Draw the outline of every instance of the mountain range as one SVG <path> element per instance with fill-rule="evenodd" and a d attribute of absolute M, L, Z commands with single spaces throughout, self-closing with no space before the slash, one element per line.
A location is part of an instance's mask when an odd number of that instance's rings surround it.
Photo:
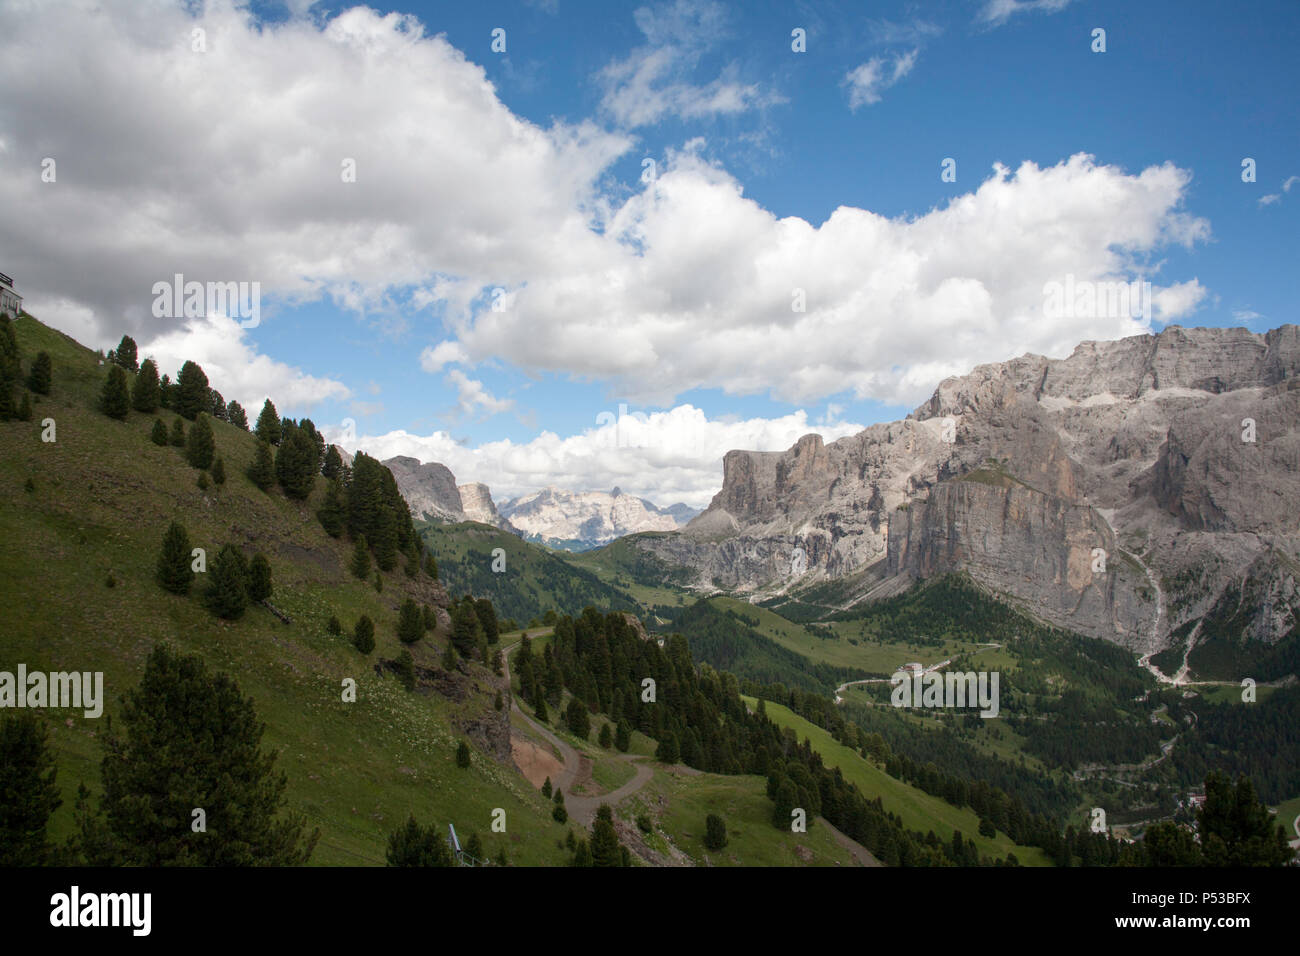
<path fill-rule="evenodd" d="M 797 601 L 803 591 L 841 608 L 898 594 L 918 580 L 958 571 L 1047 622 L 1148 654 L 1211 640 L 1267 648 L 1295 639 L 1300 611 L 1300 512 L 1293 506 L 1300 488 L 1300 329 L 1290 324 L 1259 335 L 1240 329 L 1170 327 L 1158 334 L 1081 344 L 1064 360 L 1027 355 L 947 379 L 904 420 L 876 425 L 829 444 L 811 433 L 784 452 L 730 451 L 724 458 L 722 486 L 707 509 L 676 534 L 633 537 L 629 543 L 693 575 L 693 588 Z"/>

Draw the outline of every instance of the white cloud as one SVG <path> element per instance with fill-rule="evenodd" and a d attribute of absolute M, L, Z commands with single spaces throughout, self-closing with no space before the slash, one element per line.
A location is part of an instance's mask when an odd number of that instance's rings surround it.
<path fill-rule="evenodd" d="M 849 89 L 849 108 L 855 111 L 861 106 L 874 104 L 880 101 L 882 91 L 892 86 L 909 73 L 914 66 L 919 50 L 914 49 L 907 53 L 894 55 L 888 59 L 877 56 L 860 65 L 845 76 L 844 83 Z"/>
<path fill-rule="evenodd" d="M 457 389 L 458 397 L 457 410 L 461 416 L 473 416 L 481 414 L 487 416 L 512 409 L 515 401 L 498 399 L 491 394 L 480 381 L 472 379 L 458 369 L 452 369 L 447 373 L 446 380 Z"/>
<path fill-rule="evenodd" d="M 253 419 L 266 398 L 270 397 L 280 412 L 309 412 L 312 407 L 324 401 L 349 398 L 352 392 L 340 381 L 315 376 L 256 352 L 246 339 L 246 332 L 236 320 L 221 315 L 211 315 L 205 318 L 189 318 L 180 326 L 139 344 L 138 352 L 141 359 L 153 357 L 161 374 L 169 374 L 175 381 L 178 370 L 187 359 L 202 366 L 212 388 L 220 391 L 226 400 L 239 400 Z"/>
<path fill-rule="evenodd" d="M 1001 25 L 1013 16 L 1022 13 L 1037 11 L 1056 13 L 1067 7 L 1072 0 L 987 0 L 978 18 L 982 22 L 995 26 Z"/>
<path fill-rule="evenodd" d="M 635 19 L 647 42 L 622 59 L 613 61 L 600 71 L 598 78 L 605 88 L 601 108 L 617 123 L 626 129 L 652 124 L 667 116 L 696 119 L 742 112 L 782 102 L 783 98 L 758 84 L 741 81 L 737 64 L 728 64 L 720 75 L 706 83 L 695 84 L 678 79 L 696 69 L 703 54 L 716 45 L 725 30 L 726 10 L 713 0 L 677 0 L 660 8 L 642 7 L 635 11 Z"/>
<path fill-rule="evenodd" d="M 680 501 L 702 509 L 721 487 L 723 454 L 735 448 L 783 452 L 806 433 L 817 432 L 828 442 L 859 432 L 865 426 L 840 420 L 813 425 L 803 410 L 779 418 L 730 421 L 711 420 L 699 409 L 686 403 L 664 412 L 641 414 L 634 409 L 610 408 L 591 428 L 565 438 L 546 431 L 525 444 L 505 440 L 469 447 L 442 432 L 421 436 L 402 431 L 357 437 L 356 447 L 382 460 L 400 454 L 445 464 L 461 483 L 480 480 L 489 485 L 497 502 L 553 485 L 572 490 L 608 490 L 615 486 L 664 506 Z M 337 440 L 343 433 L 322 427 L 327 440 Z"/>
<path fill-rule="evenodd" d="M 1266 318 L 1262 314 L 1248 308 L 1244 309 L 1234 310 L 1232 314 L 1235 320 L 1242 323 L 1247 323 L 1259 319 Z"/>
<path fill-rule="evenodd" d="M 1266 206 L 1280 202 L 1282 197 L 1281 194 L 1268 194 L 1259 198 L 1257 201 L 1260 206 Z"/>
<path fill-rule="evenodd" d="M 463 363 L 466 359 L 466 355 L 462 347 L 456 341 L 444 341 L 435 346 L 424 349 L 420 357 L 421 366 L 426 372 L 437 373 L 449 364 Z"/>
<path fill-rule="evenodd" d="M 1283 183 L 1282 188 L 1284 192 L 1289 192 L 1293 185 L 1300 181 L 1300 176 L 1290 176 Z"/>

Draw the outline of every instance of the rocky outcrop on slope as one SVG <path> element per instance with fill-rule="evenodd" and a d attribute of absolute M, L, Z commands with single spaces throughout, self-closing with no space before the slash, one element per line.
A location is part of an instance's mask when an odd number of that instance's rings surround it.
<path fill-rule="evenodd" d="M 770 594 L 853 575 L 866 596 L 894 593 L 909 581 L 958 569 L 1058 625 L 1141 649 L 1156 649 L 1269 548 L 1282 556 L 1300 553 L 1299 509 L 1287 506 L 1300 491 L 1299 328 L 1286 325 L 1261 336 L 1242 329 L 1167 329 L 1160 334 L 1081 344 L 1063 361 L 1028 355 L 946 380 L 906 420 L 874 426 L 828 445 L 812 434 L 780 453 L 733 451 L 724 456 L 723 486 L 706 510 L 678 534 L 633 539 L 639 546 L 695 571 L 697 587 Z M 1242 441 L 1245 419 L 1253 420 L 1256 442 Z M 1092 571 L 1096 548 L 1105 552 L 1105 572 Z"/>

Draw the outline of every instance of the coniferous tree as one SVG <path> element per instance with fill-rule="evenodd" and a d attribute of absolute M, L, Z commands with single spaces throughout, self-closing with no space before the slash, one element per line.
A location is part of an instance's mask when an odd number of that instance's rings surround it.
<path fill-rule="evenodd" d="M 0 867 L 42 866 L 51 861 L 52 848 L 46 839 L 48 818 L 62 803 L 56 782 L 56 766 L 47 745 L 47 730 L 43 720 L 30 711 L 6 716 L 0 723 L 0 812 Z"/>
<path fill-rule="evenodd" d="M 363 614 L 358 620 L 354 628 L 353 645 L 363 654 L 367 655 L 373 651 L 375 646 L 373 621 L 367 616 Z"/>
<path fill-rule="evenodd" d="M 420 640 L 424 633 L 423 618 L 418 607 L 412 598 L 407 597 L 403 602 L 400 608 L 397 632 L 400 641 L 405 644 L 411 644 Z"/>
<path fill-rule="evenodd" d="M 247 415 L 244 409 L 237 401 L 231 400 L 227 405 L 227 419 L 229 423 L 246 431 L 248 430 L 248 424 Z"/>
<path fill-rule="evenodd" d="M 257 421 L 254 431 L 258 438 L 272 445 L 279 445 L 281 438 L 281 424 L 274 405 L 269 398 L 267 398 Z"/>
<path fill-rule="evenodd" d="M 616 867 L 621 864 L 620 845 L 612 819 L 612 812 L 608 804 L 602 803 L 598 808 L 596 818 L 593 824 L 590 846 L 592 865 L 599 867 Z"/>
<path fill-rule="evenodd" d="M 1227 867 L 1283 866 L 1291 860 L 1293 852 L 1287 842 L 1283 828 L 1275 822 L 1268 807 L 1257 798 L 1253 783 L 1248 777 L 1240 776 L 1234 785 L 1226 773 L 1211 771 L 1205 780 L 1206 798 L 1197 815 L 1204 866 Z"/>
<path fill-rule="evenodd" d="M 552 810 L 552 817 L 557 823 L 564 824 L 568 819 L 568 815 L 566 807 L 562 804 L 555 804 Z M 585 848 L 585 840 L 581 845 Z"/>
<path fill-rule="evenodd" d="M 436 560 L 432 553 L 426 553 L 425 557 L 424 566 L 425 573 L 434 580 L 438 580 L 438 569 Z"/>
<path fill-rule="evenodd" d="M 549 800 L 552 796 L 553 789 L 549 776 L 547 776 L 541 789 L 543 796 Z"/>
<path fill-rule="evenodd" d="M 457 766 L 463 769 L 471 767 L 471 752 L 466 742 L 462 740 L 457 747 L 456 756 L 456 760 Z"/>
<path fill-rule="evenodd" d="M 274 481 L 274 469 L 270 445 L 264 440 L 259 440 L 255 454 L 254 460 L 248 471 L 248 477 L 260 490 L 267 491 Z"/>
<path fill-rule="evenodd" d="M 104 414 L 115 419 L 126 420 L 129 409 L 129 399 L 125 371 L 119 366 L 114 364 L 110 368 L 101 393 L 101 408 Z"/>
<path fill-rule="evenodd" d="M 206 472 L 199 472 L 197 480 L 197 486 L 202 490 L 206 490 L 209 486 L 210 483 Z"/>
<path fill-rule="evenodd" d="M 571 866 L 584 868 L 594 866 L 591 851 L 587 840 L 578 840 L 574 856 L 570 864 Z M 564 809 L 556 807 L 557 811 Z"/>
<path fill-rule="evenodd" d="M 249 567 L 248 594 L 249 600 L 255 603 L 260 603 L 270 598 L 273 592 L 272 571 L 268 561 L 263 554 L 259 553 L 253 557 Z"/>
<path fill-rule="evenodd" d="M 135 410 L 148 414 L 153 414 L 160 406 L 160 383 L 156 365 L 152 359 L 145 359 L 141 365 L 132 387 L 131 394 L 132 406 Z"/>
<path fill-rule="evenodd" d="M 396 566 L 398 551 L 398 533 L 395 518 L 391 507 L 382 504 L 379 509 L 372 543 L 376 564 L 383 572 L 392 571 Z"/>
<path fill-rule="evenodd" d="M 455 865 L 450 849 L 441 836 L 437 826 L 421 827 L 411 815 L 402 828 L 390 834 L 386 857 L 388 866 L 423 867 L 449 867 Z"/>
<path fill-rule="evenodd" d="M 212 612 L 225 619 L 236 620 L 243 616 L 248 602 L 248 568 L 242 552 L 233 544 L 226 544 L 221 549 L 208 572 L 209 581 L 204 602 Z"/>
<path fill-rule="evenodd" d="M 215 484 L 219 486 L 225 483 L 226 477 L 223 459 L 218 456 L 213 463 L 211 469 L 212 479 Z"/>
<path fill-rule="evenodd" d="M 205 469 L 211 466 L 215 451 L 215 445 L 209 416 L 205 412 L 200 412 L 189 432 L 186 443 L 186 460 L 194 468 Z"/>
<path fill-rule="evenodd" d="M 723 849 L 728 843 L 725 821 L 719 815 L 710 813 L 706 818 L 706 830 L 703 842 L 705 847 L 713 852 Z"/>
<path fill-rule="evenodd" d="M 614 741 L 615 747 L 621 752 L 626 753 L 630 747 L 630 739 L 631 733 L 630 729 L 625 721 L 621 720 L 617 724 Z"/>
<path fill-rule="evenodd" d="M 121 716 L 105 739 L 106 754 L 102 764 L 104 835 L 123 864 L 150 867 L 176 865 L 224 867 L 301 865 L 309 860 L 320 832 L 309 833 L 298 815 L 280 816 L 285 807 L 286 776 L 274 771 L 275 752 L 260 749 L 264 725 L 259 722 L 251 698 L 244 698 L 237 683 L 226 674 L 210 675 L 201 657 L 180 655 L 161 644 L 150 654 L 140 684 L 125 694 Z M 193 833 L 189 825 L 195 807 L 204 808 L 208 825 L 205 833 Z"/>
<path fill-rule="evenodd" d="M 396 669 L 399 680 L 407 691 L 413 691 L 416 681 L 413 657 L 408 649 L 402 648 L 397 658 Z"/>
<path fill-rule="evenodd" d="M 287 425 L 282 428 L 281 440 L 275 459 L 275 468 L 277 480 L 287 496 L 297 500 L 304 500 L 311 494 L 317 470 L 315 447 L 309 434 L 301 428 Z"/>
<path fill-rule="evenodd" d="M 341 457 L 335 445 L 330 444 L 325 454 L 322 467 L 322 473 L 325 478 L 331 481 L 337 478 L 341 477 L 343 465 Z"/>
<path fill-rule="evenodd" d="M 177 382 L 175 408 L 185 419 L 194 420 L 199 413 L 211 411 L 210 387 L 207 376 L 196 362 L 186 361 L 179 372 Z"/>
<path fill-rule="evenodd" d="M 365 580 L 370 572 L 370 555 L 364 535 L 360 535 L 356 539 L 350 564 L 350 571 L 358 579 Z"/>
<path fill-rule="evenodd" d="M 228 413 L 226 402 L 220 392 L 211 388 L 209 393 L 210 397 L 209 403 L 211 417 L 218 421 L 227 421 Z"/>
<path fill-rule="evenodd" d="M 449 672 L 455 669 L 456 663 L 456 654 L 455 649 L 450 640 L 445 647 L 440 663 L 443 670 Z"/>
<path fill-rule="evenodd" d="M 531 701 L 534 711 L 536 719 L 544 723 L 549 723 L 549 714 L 544 696 L 542 695 L 540 685 L 535 687 L 534 699 Z"/>
<path fill-rule="evenodd" d="M 655 759 L 666 764 L 676 764 L 680 759 L 680 750 L 677 736 L 669 731 L 661 739 L 656 750 Z"/>
<path fill-rule="evenodd" d="M 173 421 L 170 437 L 171 444 L 176 447 L 185 447 L 186 443 L 186 437 L 183 420 L 178 418 Z"/>
<path fill-rule="evenodd" d="M 346 505 L 341 481 L 337 477 L 329 482 L 322 507 L 317 511 L 317 516 L 324 530 L 332 537 L 339 538 L 344 530 Z"/>
<path fill-rule="evenodd" d="M 472 657 L 477 650 L 482 634 L 478 616 L 472 599 L 468 599 L 454 605 L 452 609 L 452 642 L 462 657 Z"/>
<path fill-rule="evenodd" d="M 587 740 L 590 732 L 590 715 L 587 705 L 578 698 L 573 696 L 568 705 L 565 716 L 566 723 L 570 731 L 581 740 Z"/>
<path fill-rule="evenodd" d="M 493 604 L 488 598 L 480 598 L 475 601 L 475 609 L 488 644 L 498 644 L 500 634 L 498 618 Z"/>
<path fill-rule="evenodd" d="M 327 631 L 332 635 L 337 636 L 341 634 L 341 623 L 336 615 L 332 615 L 327 623 Z"/>
<path fill-rule="evenodd" d="M 165 409 L 171 409 L 174 386 L 171 382 L 170 376 L 164 373 L 161 377 L 159 384 L 159 407 Z"/>
<path fill-rule="evenodd" d="M 51 387 L 52 371 L 52 364 L 49 354 L 44 351 L 40 351 L 34 360 L 27 379 L 27 388 L 32 392 L 43 395 L 48 395 Z"/>
<path fill-rule="evenodd" d="M 609 723 L 603 723 L 599 735 L 599 744 L 602 748 L 609 749 L 612 745 L 612 736 Z"/>
<path fill-rule="evenodd" d="M 128 335 L 123 335 L 119 345 L 114 353 L 114 362 L 127 371 L 134 372 L 138 371 L 137 356 L 137 346 L 134 340 Z"/>
<path fill-rule="evenodd" d="M 184 527 L 173 520 L 164 536 L 157 564 L 157 581 L 164 589 L 177 594 L 187 594 L 193 582 L 192 557 L 190 541 Z"/>

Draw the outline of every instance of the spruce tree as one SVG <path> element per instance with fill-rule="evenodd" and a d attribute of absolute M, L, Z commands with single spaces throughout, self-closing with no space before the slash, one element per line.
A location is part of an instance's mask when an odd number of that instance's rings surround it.
<path fill-rule="evenodd" d="M 160 384 L 156 365 L 152 359 L 146 359 L 142 364 L 133 384 L 131 392 L 132 406 L 135 410 L 148 414 L 153 414 L 160 406 Z"/>
<path fill-rule="evenodd" d="M 191 563 L 192 558 L 190 541 L 184 527 L 173 520 L 164 536 L 157 564 L 157 581 L 165 590 L 178 594 L 187 594 L 192 584 L 194 576 Z"/>
<path fill-rule="evenodd" d="M 541 791 L 544 797 L 549 800 L 552 796 L 553 789 L 552 788 L 552 784 L 549 776 L 547 776 L 541 789 Z"/>
<path fill-rule="evenodd" d="M 408 649 L 402 648 L 397 658 L 396 667 L 398 677 L 403 686 L 408 692 L 414 690 L 416 681 L 413 657 Z"/>
<path fill-rule="evenodd" d="M 332 635 L 337 636 L 341 634 L 341 623 L 336 615 L 332 615 L 327 623 L 327 631 Z"/>
<path fill-rule="evenodd" d="M 456 865 L 451 852 L 438 827 L 432 824 L 426 828 L 420 826 L 412 815 L 403 827 L 389 835 L 386 858 L 388 866 L 423 867 L 448 867 Z"/>
<path fill-rule="evenodd" d="M 215 484 L 219 486 L 225 483 L 226 477 L 223 459 L 219 457 L 213 462 L 211 470 L 212 479 Z"/>
<path fill-rule="evenodd" d="M 52 365 L 49 354 L 44 351 L 40 351 L 34 360 L 27 379 L 27 388 L 32 392 L 43 395 L 48 395 L 51 387 Z"/>
<path fill-rule="evenodd" d="M 248 424 L 247 415 L 244 409 L 237 401 L 231 400 L 227 405 L 227 419 L 229 423 L 246 431 L 248 430 Z"/>
<path fill-rule="evenodd" d="M 432 553 L 425 553 L 424 570 L 427 575 L 434 580 L 438 580 L 438 569 L 436 560 Z"/>
<path fill-rule="evenodd" d="M 211 411 L 210 387 L 207 376 L 197 362 L 185 361 L 178 375 L 174 407 L 185 419 L 194 420 L 199 413 Z"/>
<path fill-rule="evenodd" d="M 355 542 L 352 556 L 349 567 L 352 574 L 360 580 L 365 580 L 370 572 L 370 555 L 364 535 L 359 535 Z"/>
<path fill-rule="evenodd" d="M 621 863 L 619 849 L 620 845 L 612 819 L 612 812 L 608 804 L 601 803 L 597 811 L 597 815 L 593 825 L 590 846 L 592 865 L 599 867 L 618 867 Z"/>
<path fill-rule="evenodd" d="M 459 744 L 456 751 L 456 760 L 457 766 L 463 769 L 469 768 L 471 764 L 471 752 L 466 742 L 462 740 Z"/>
<path fill-rule="evenodd" d="M 236 545 L 226 544 L 221 549 L 208 572 L 209 581 L 204 601 L 211 612 L 224 619 L 237 620 L 243 616 L 248 602 L 248 568 L 242 553 Z"/>
<path fill-rule="evenodd" d="M 337 538 L 341 536 L 345 525 L 345 511 L 346 505 L 341 481 L 336 477 L 329 482 L 322 507 L 317 511 L 317 516 L 324 530 L 332 537 Z"/>
<path fill-rule="evenodd" d="M 680 761 L 680 753 L 678 741 L 676 735 L 670 732 L 666 732 L 657 747 L 655 759 L 666 764 L 674 764 Z"/>
<path fill-rule="evenodd" d="M 322 467 L 322 473 L 325 478 L 331 481 L 341 476 L 343 464 L 341 457 L 335 445 L 331 444 L 326 451 Z"/>
<path fill-rule="evenodd" d="M 264 440 L 259 440 L 253 462 L 248 471 L 248 477 L 260 490 L 267 491 L 274 482 L 274 467 L 269 443 Z"/>
<path fill-rule="evenodd" d="M 376 564 L 382 570 L 386 572 L 391 571 L 395 568 L 398 554 L 398 531 L 395 517 L 392 508 L 386 504 L 379 507 L 375 528 L 375 536 L 372 542 Z"/>
<path fill-rule="evenodd" d="M 572 697 L 565 713 L 566 723 L 570 731 L 580 739 L 586 741 L 590 732 L 590 715 L 586 704 L 576 697 Z"/>
<path fill-rule="evenodd" d="M 728 843 L 725 821 L 719 815 L 710 813 L 706 818 L 706 830 L 703 842 L 707 850 L 716 851 L 723 849 Z"/>
<path fill-rule="evenodd" d="M 210 675 L 202 657 L 179 655 L 165 645 L 158 645 L 148 659 L 140 684 L 124 696 L 121 715 L 105 738 L 106 753 L 101 768 L 104 791 L 102 805 L 108 838 L 126 865 L 152 867 L 183 865 L 212 867 L 283 866 L 307 863 L 320 832 L 308 833 L 301 817 L 286 812 L 286 776 L 274 771 L 275 752 L 260 749 L 265 725 L 258 721 L 252 700 L 243 696 L 237 683 L 225 673 Z M 207 832 L 194 833 L 188 823 L 196 806 L 206 810 Z"/>
<path fill-rule="evenodd" d="M 283 430 L 280 444 L 275 457 L 275 471 L 277 480 L 288 497 L 297 500 L 305 500 L 312 491 L 317 470 L 314 444 L 310 436 L 304 429 L 297 427 L 288 427 Z"/>
<path fill-rule="evenodd" d="M 137 346 L 134 340 L 128 335 L 123 336 L 114 354 L 114 362 L 127 371 L 134 372 L 138 371 L 137 358 Z"/>
<path fill-rule="evenodd" d="M 0 802 L 0 867 L 41 866 L 51 862 L 52 847 L 47 841 L 47 824 L 51 815 L 62 803 L 56 781 L 56 766 L 47 745 L 47 729 L 43 719 L 29 711 L 5 716 L 0 723 Z"/>
<path fill-rule="evenodd" d="M 254 431 L 258 438 L 272 445 L 279 445 L 281 438 L 281 424 L 274 405 L 269 398 L 267 398 L 257 421 Z"/>
<path fill-rule="evenodd" d="M 462 657 L 472 657 L 478 648 L 482 633 L 475 607 L 472 598 L 455 604 L 452 609 L 452 642 Z"/>
<path fill-rule="evenodd" d="M 362 615 L 354 626 L 353 645 L 363 654 L 369 655 L 374 649 L 375 645 L 373 621 L 367 615 Z"/>
<path fill-rule="evenodd" d="M 178 418 L 173 421 L 170 437 L 171 444 L 176 447 L 185 447 L 186 443 L 186 438 L 183 420 Z"/>
<path fill-rule="evenodd" d="M 418 607 L 412 598 L 407 597 L 403 602 L 400 608 L 397 632 L 400 641 L 405 644 L 411 644 L 420 640 L 424 633 L 423 618 Z"/>
<path fill-rule="evenodd" d="M 620 720 L 617 725 L 614 741 L 615 747 L 621 752 L 626 753 L 630 747 L 630 741 L 631 731 L 626 721 Z"/>
<path fill-rule="evenodd" d="M 273 594 L 272 572 L 269 562 L 263 554 L 259 553 L 253 557 L 249 567 L 248 594 L 249 600 L 255 603 L 260 603 L 269 599 Z"/>
<path fill-rule="evenodd" d="M 164 373 L 161 377 L 159 384 L 159 407 L 165 409 L 172 409 L 172 398 L 174 386 L 170 380 L 170 376 Z"/>
<path fill-rule="evenodd" d="M 498 644 L 500 634 L 498 618 L 493 604 L 489 598 L 478 598 L 475 602 L 475 609 L 488 644 Z"/>
<path fill-rule="evenodd" d="M 456 665 L 456 654 L 455 649 L 450 640 L 445 647 L 440 663 L 443 670 L 449 673 L 455 669 Z"/>
<path fill-rule="evenodd" d="M 610 726 L 607 722 L 602 725 L 599 735 L 599 745 L 605 749 L 609 749 L 612 745 L 612 735 L 610 730 Z"/>
<path fill-rule="evenodd" d="M 126 420 L 129 409 L 129 399 L 125 371 L 119 366 L 114 364 L 110 368 L 101 393 L 101 410 L 109 417 L 121 420 Z"/>
<path fill-rule="evenodd" d="M 210 389 L 209 394 L 210 398 L 209 403 L 210 414 L 217 421 L 226 421 L 228 415 L 227 406 L 221 393 L 214 389 Z"/>
<path fill-rule="evenodd" d="M 200 412 L 189 432 L 186 443 L 186 459 L 191 466 L 198 469 L 205 469 L 211 466 L 214 457 L 215 449 L 213 434 L 209 417 L 206 413 Z"/>

